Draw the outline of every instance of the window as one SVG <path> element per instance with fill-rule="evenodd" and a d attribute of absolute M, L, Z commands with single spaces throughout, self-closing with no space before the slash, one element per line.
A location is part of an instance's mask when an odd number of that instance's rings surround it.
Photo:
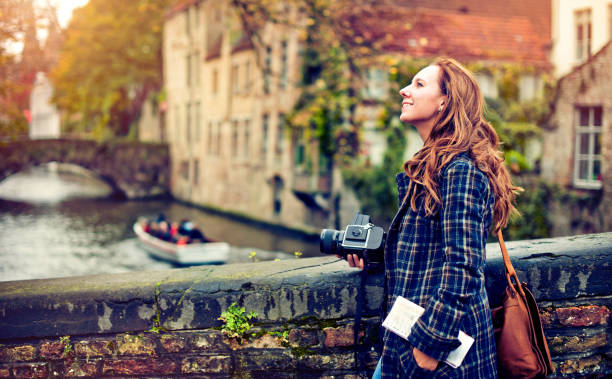
<path fill-rule="evenodd" d="M 279 113 L 278 118 L 277 132 L 276 147 L 276 154 L 281 155 L 284 149 L 285 133 L 284 134 L 285 124 L 285 117 L 283 113 Z"/>
<path fill-rule="evenodd" d="M 200 20 L 200 14 L 199 16 L 200 11 L 199 7 L 197 4 L 194 8 L 194 28 L 197 30 L 199 28 Z"/>
<path fill-rule="evenodd" d="M 200 102 L 196 102 L 195 105 L 195 118 L 194 123 L 195 135 L 194 139 L 199 142 L 201 139 L 201 119 Z"/>
<path fill-rule="evenodd" d="M 269 129 L 269 116 L 266 114 L 263 115 L 262 124 L 262 135 L 261 148 L 261 152 L 264 160 L 265 162 L 265 157 L 267 150 L 268 137 Z"/>
<path fill-rule="evenodd" d="M 247 95 L 249 90 L 250 92 L 250 84 L 251 86 L 250 80 L 251 82 L 250 76 L 250 72 L 251 70 L 250 65 L 250 61 L 247 61 L 245 65 L 245 85 L 244 83 L 245 90 L 247 93 Z"/>
<path fill-rule="evenodd" d="M 201 68 L 200 61 L 200 52 L 196 51 L 193 56 L 193 60 L 195 81 L 195 87 L 199 87 L 201 83 L 200 66 Z"/>
<path fill-rule="evenodd" d="M 239 124 L 237 120 L 233 120 L 232 123 L 232 128 L 231 149 L 231 159 L 235 159 L 237 157 L 238 151 L 238 140 L 239 134 L 238 132 Z"/>
<path fill-rule="evenodd" d="M 185 31 L 188 36 L 190 33 L 190 8 L 187 8 L 184 13 L 185 17 Z"/>
<path fill-rule="evenodd" d="M 244 148 L 243 153 L 245 158 L 248 158 L 250 154 L 249 155 L 250 149 L 250 122 L 248 119 L 244 121 Z"/>
<path fill-rule="evenodd" d="M 591 8 L 578 11 L 574 13 L 575 19 L 576 43 L 576 62 L 582 62 L 591 56 L 592 23 L 591 20 Z"/>
<path fill-rule="evenodd" d="M 220 120 L 217 124 L 217 134 L 216 153 L 219 157 L 221 154 L 222 133 L 222 124 Z"/>
<path fill-rule="evenodd" d="M 187 103 L 186 106 L 186 141 L 191 141 L 191 104 Z"/>
<path fill-rule="evenodd" d="M 235 94 L 239 93 L 240 89 L 239 74 L 239 67 L 237 64 L 232 66 L 232 85 L 233 93 Z"/>
<path fill-rule="evenodd" d="M 212 86 L 212 92 L 213 94 L 217 94 L 218 90 L 218 73 L 217 69 L 213 69 L 212 74 L 212 78 L 211 82 Z"/>
<path fill-rule="evenodd" d="M 185 65 L 186 71 L 186 86 L 189 87 L 190 87 L 191 83 L 191 56 L 189 53 L 186 57 L 186 67 Z"/>
<path fill-rule="evenodd" d="M 193 164 L 193 185 L 198 185 L 199 175 L 199 161 L 198 159 L 194 159 Z"/>
<path fill-rule="evenodd" d="M 184 180 L 188 180 L 189 170 L 189 162 L 185 160 L 182 160 L 180 163 L 179 170 L 179 174 Z"/>
<path fill-rule="evenodd" d="M 264 93 L 267 94 L 270 92 L 271 69 L 272 51 L 272 50 L 270 46 L 266 47 L 265 57 L 264 78 Z"/>
<path fill-rule="evenodd" d="M 364 97 L 371 99 L 381 100 L 385 98 L 387 94 L 387 71 L 377 68 L 371 68 L 366 71 L 366 86 L 364 89 Z"/>
<path fill-rule="evenodd" d="M 527 101 L 532 100 L 537 97 L 541 93 L 542 83 L 539 76 L 530 74 L 520 76 L 519 87 L 519 101 Z"/>
<path fill-rule="evenodd" d="M 279 85 L 281 89 L 285 89 L 287 86 L 288 63 L 287 45 L 287 41 L 282 41 L 281 44 L 281 65 L 280 80 Z"/>
<path fill-rule="evenodd" d="M 602 120 L 603 114 L 601 106 L 596 107 L 576 107 L 576 122 L 575 156 L 574 163 L 574 185 L 577 187 L 595 189 L 601 188 L 602 182 L 601 172 L 602 154 Z"/>
<path fill-rule="evenodd" d="M 180 141 L 180 132 L 181 128 L 180 119 L 180 110 L 178 105 L 177 104 L 174 108 L 175 118 L 175 141 L 178 142 Z"/>
<path fill-rule="evenodd" d="M 214 154 L 213 153 L 213 144 L 214 146 L 213 137 L 213 125 L 212 121 L 209 121 L 208 126 L 208 144 L 207 153 L 210 155 Z"/>
<path fill-rule="evenodd" d="M 483 97 L 496 98 L 498 97 L 498 90 L 497 85 L 495 79 L 491 74 L 484 72 L 477 72 L 475 76 L 481 90 Z"/>
<path fill-rule="evenodd" d="M 294 161 L 294 166 L 297 167 L 302 166 L 305 162 L 305 147 L 304 142 L 303 133 L 301 129 L 295 131 L 293 136 L 294 154 L 295 152 Z"/>

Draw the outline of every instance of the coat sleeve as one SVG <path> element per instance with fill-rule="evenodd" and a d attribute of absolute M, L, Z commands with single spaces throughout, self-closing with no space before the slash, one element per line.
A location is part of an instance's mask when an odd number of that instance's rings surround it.
<path fill-rule="evenodd" d="M 488 178 L 467 161 L 457 161 L 451 163 L 444 172 L 440 187 L 442 203 L 440 214 L 442 230 L 444 257 L 441 281 L 426 304 L 424 313 L 413 327 L 409 339 L 410 344 L 430 356 L 439 360 L 445 359 L 448 353 L 460 345 L 457 338 L 461 323 L 470 301 L 478 292 L 482 285 L 482 270 L 484 263 L 483 238 L 486 238 L 485 223 L 486 206 L 489 196 Z"/>

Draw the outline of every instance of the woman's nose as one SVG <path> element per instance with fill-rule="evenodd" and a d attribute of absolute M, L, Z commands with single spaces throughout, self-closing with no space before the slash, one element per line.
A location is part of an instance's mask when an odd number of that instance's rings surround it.
<path fill-rule="evenodd" d="M 407 86 L 403 88 L 399 91 L 400 96 L 404 97 L 408 97 L 409 95 L 409 90 L 408 92 L 409 86 Z"/>

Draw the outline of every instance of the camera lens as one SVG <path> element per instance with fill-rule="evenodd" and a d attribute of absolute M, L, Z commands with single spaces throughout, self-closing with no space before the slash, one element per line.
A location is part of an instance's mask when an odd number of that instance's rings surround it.
<path fill-rule="evenodd" d="M 321 233 L 320 240 L 320 251 L 325 254 L 337 254 L 337 236 L 339 231 L 331 229 L 323 229 Z"/>

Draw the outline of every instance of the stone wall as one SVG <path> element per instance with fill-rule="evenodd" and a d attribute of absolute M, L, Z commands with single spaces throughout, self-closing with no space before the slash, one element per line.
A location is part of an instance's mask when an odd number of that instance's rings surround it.
<path fill-rule="evenodd" d="M 162 271 L 0 283 L 0 377 L 169 377 L 364 378 L 371 374 L 378 357 L 379 345 L 379 313 L 383 292 L 381 275 L 370 275 L 362 286 L 360 273 L 332 257 L 323 257 L 235 265 L 199 267 Z M 609 319 L 612 302 L 610 279 L 612 275 L 612 233 L 508 243 L 510 254 L 521 279 L 528 282 L 540 304 L 545 330 L 556 368 L 553 378 L 600 377 L 612 375 Z M 253 329 L 242 343 L 223 334 L 219 317 L 233 302 L 257 314 Z M 494 304 L 504 286 L 503 268 L 498 246 L 490 243 L 487 247 L 487 289 Z M 363 315 L 357 346 L 353 334 L 354 318 L 360 307 Z"/>
<path fill-rule="evenodd" d="M 49 139 L 47 140 L 26 140 L 0 144 L 0 181 L 9 176 L 27 168 L 51 162 L 70 163 L 80 166 L 92 171 L 111 186 L 119 196 L 134 199 L 168 194 L 170 183 L 170 159 L 167 145 L 136 142 L 120 142 L 116 141 L 100 142 L 91 140 L 71 139 Z"/>

